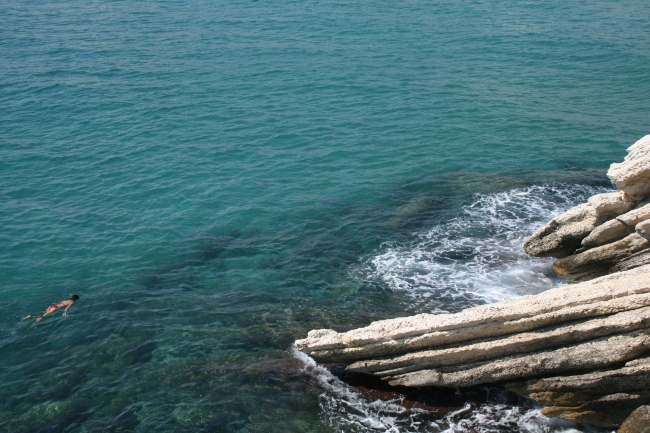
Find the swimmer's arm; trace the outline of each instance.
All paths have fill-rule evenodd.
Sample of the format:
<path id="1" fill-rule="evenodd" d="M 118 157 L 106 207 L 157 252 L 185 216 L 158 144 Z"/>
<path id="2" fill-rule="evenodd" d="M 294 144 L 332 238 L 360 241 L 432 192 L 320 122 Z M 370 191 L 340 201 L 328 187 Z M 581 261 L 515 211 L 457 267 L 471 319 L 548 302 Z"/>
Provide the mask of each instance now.
<path id="1" fill-rule="evenodd" d="M 63 313 L 63 316 L 67 316 L 67 313 L 69 309 L 72 305 L 71 303 L 70 305 L 68 305 L 65 309 Z"/>

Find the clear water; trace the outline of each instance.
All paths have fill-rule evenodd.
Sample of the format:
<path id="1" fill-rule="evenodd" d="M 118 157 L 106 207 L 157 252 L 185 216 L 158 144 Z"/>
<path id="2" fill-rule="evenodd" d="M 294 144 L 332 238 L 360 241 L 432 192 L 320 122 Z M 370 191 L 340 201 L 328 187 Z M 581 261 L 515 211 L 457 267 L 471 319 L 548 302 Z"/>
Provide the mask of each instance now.
<path id="1" fill-rule="evenodd" d="M 441 416 L 406 409 L 368 397 L 291 351 L 292 342 L 314 328 L 352 329 L 375 320 L 424 311 L 449 311 L 541 291 L 558 283 L 548 271 L 548 261 L 526 258 L 519 249 L 526 235 L 554 215 L 609 186 L 604 174 L 610 162 L 622 160 L 626 147 L 649 132 L 650 92 L 650 4 L 644 1 L 436 2 L 85 1 L 0 1 L 0 432 L 250 432 L 415 431 L 546 432 L 589 431 L 588 427 L 546 420 L 533 405 L 509 403 L 500 397 Z M 82 296 L 67 317 L 53 316 L 36 325 L 19 320 L 71 294 Z"/>

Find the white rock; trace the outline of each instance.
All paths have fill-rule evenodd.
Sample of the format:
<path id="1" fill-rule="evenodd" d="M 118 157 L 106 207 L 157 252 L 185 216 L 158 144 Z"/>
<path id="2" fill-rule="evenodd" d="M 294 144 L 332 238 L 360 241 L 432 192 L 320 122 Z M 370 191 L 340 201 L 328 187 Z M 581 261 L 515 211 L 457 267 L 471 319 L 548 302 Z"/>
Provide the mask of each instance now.
<path id="1" fill-rule="evenodd" d="M 650 135 L 646 135 L 626 150 L 629 152 L 622 163 L 612 163 L 607 174 L 613 183 L 621 190 L 627 193 L 630 197 L 638 199 L 645 196 L 650 190 Z"/>
<path id="2" fill-rule="evenodd" d="M 608 215 L 606 214 L 619 215 L 624 214 L 633 208 L 637 204 L 637 200 L 632 200 L 625 192 L 621 191 L 614 192 L 595 195 L 588 199 L 588 204 L 595 209 L 598 215 Z"/>
<path id="3" fill-rule="evenodd" d="M 580 422 L 587 422 L 603 426 L 618 426 L 638 405 L 650 400 L 650 360 L 644 359 L 650 352 L 650 264 L 631 270 L 505 302 L 480 306 L 454 314 L 431 315 L 427 314 L 375 322 L 365 328 L 339 333 L 329 330 L 311 331 L 307 338 L 296 342 L 296 347 L 320 362 L 342 362 L 357 361 L 348 366 L 350 370 L 372 374 L 381 377 L 392 385 L 462 387 L 490 384 L 503 384 L 525 396 L 548 403 L 543 413 Z M 628 240 L 633 244 L 638 240 L 646 242 L 639 234 L 632 234 Z"/>
<path id="4" fill-rule="evenodd" d="M 629 226 L 634 227 L 639 223 L 646 220 L 650 219 L 650 204 L 646 204 L 619 216 L 615 218 Z"/>
<path id="5" fill-rule="evenodd" d="M 617 219 L 613 219 L 597 227 L 585 238 L 581 242 L 582 246 L 587 249 L 592 248 L 621 239 L 633 232 L 632 228 L 626 224 Z"/>
<path id="6" fill-rule="evenodd" d="M 488 360 L 514 354 L 532 352 L 570 344 L 618 333 L 631 331 L 643 328 L 650 324 L 650 306 L 626 311 L 601 318 L 597 318 L 576 324 L 566 325 L 560 325 L 538 331 L 520 333 L 510 336 L 472 343 L 463 344 L 456 347 L 416 352 L 390 358 L 359 361 L 348 366 L 346 370 L 358 372 L 369 373 L 381 376 L 391 376 L 419 370 Z"/>
<path id="7" fill-rule="evenodd" d="M 423 370 L 393 377 L 383 378 L 394 386 L 410 386 L 414 387 L 425 386 L 462 387 L 516 380 L 535 376 L 596 369 L 614 365 L 633 359 L 647 352 L 650 344 L 650 337 L 647 330 L 632 332 L 628 334 L 602 338 L 563 348 L 489 361 L 485 363 L 471 364 L 427 370 Z"/>
<path id="8" fill-rule="evenodd" d="M 527 254 L 538 257 L 549 257 L 562 258 L 572 254 L 575 250 L 581 246 L 581 241 L 593 230 L 598 226 L 601 221 L 594 207 L 589 204 L 583 204 L 573 208 L 552 220 L 545 226 L 539 229 L 528 238 L 524 244 L 524 249 Z"/>
<path id="9" fill-rule="evenodd" d="M 558 402 L 560 393 L 579 393 L 583 396 L 574 396 L 569 399 L 574 402 L 584 396 L 583 401 L 589 401 L 590 395 L 607 394 L 650 388 L 650 358 L 644 357 L 627 362 L 624 367 L 618 369 L 593 372 L 577 375 L 561 376 L 531 380 L 524 382 L 509 384 L 507 388 L 520 394 L 548 404 L 552 403 L 552 399 Z"/>
<path id="10" fill-rule="evenodd" d="M 650 294 L 650 266 L 643 266 L 627 272 L 610 275 L 580 284 L 556 288 L 534 296 L 525 296 L 514 300 L 467 309 L 459 313 L 438 315 L 422 314 L 416 316 L 378 321 L 366 327 L 338 334 L 333 331 L 310 332 L 306 339 L 295 341 L 296 348 L 320 362 L 344 362 L 393 355 L 479 339 L 528 331 L 565 322 L 625 311 L 646 306 L 645 301 L 636 296 Z"/>

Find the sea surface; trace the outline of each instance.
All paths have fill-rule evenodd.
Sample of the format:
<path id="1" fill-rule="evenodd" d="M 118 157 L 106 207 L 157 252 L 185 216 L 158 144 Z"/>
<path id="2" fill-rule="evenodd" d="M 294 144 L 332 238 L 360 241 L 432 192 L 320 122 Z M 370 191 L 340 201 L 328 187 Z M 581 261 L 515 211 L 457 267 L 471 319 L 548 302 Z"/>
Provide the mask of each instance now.
<path id="1" fill-rule="evenodd" d="M 613 189 L 605 174 L 610 163 L 623 160 L 626 148 L 650 131 L 650 1 L 572 1 L 340 1 L 0 0 L 0 433 L 13 432 L 491 432 L 561 433 L 602 431 L 543 417 L 536 405 L 493 387 L 428 396 L 436 402 L 415 404 L 349 383 L 339 367 L 322 367 L 292 349 L 292 343 L 312 329 L 348 330 L 377 320 L 424 312 L 443 313 L 540 292 L 562 283 L 549 272 L 550 260 L 526 257 L 521 247 L 525 238 L 551 218 L 596 193 Z M 36 325 L 20 318 L 37 313 L 74 293 L 81 297 L 66 317 L 56 314 Z"/>

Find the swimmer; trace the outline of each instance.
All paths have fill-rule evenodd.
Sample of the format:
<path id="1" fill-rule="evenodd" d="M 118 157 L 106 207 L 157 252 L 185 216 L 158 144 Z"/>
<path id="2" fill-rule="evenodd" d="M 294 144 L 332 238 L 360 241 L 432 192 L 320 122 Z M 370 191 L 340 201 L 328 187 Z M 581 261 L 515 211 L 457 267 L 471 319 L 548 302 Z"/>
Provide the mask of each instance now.
<path id="1" fill-rule="evenodd" d="M 57 304 L 53 304 L 48 307 L 43 314 L 37 316 L 33 316 L 29 315 L 23 318 L 23 320 L 32 319 L 36 319 L 35 322 L 39 322 L 45 317 L 53 313 L 60 308 L 66 307 L 63 313 L 63 316 L 67 316 L 68 309 L 74 304 L 75 301 L 79 299 L 79 296 L 75 294 L 76 295 L 71 295 L 71 297 L 64 300 Z"/>

